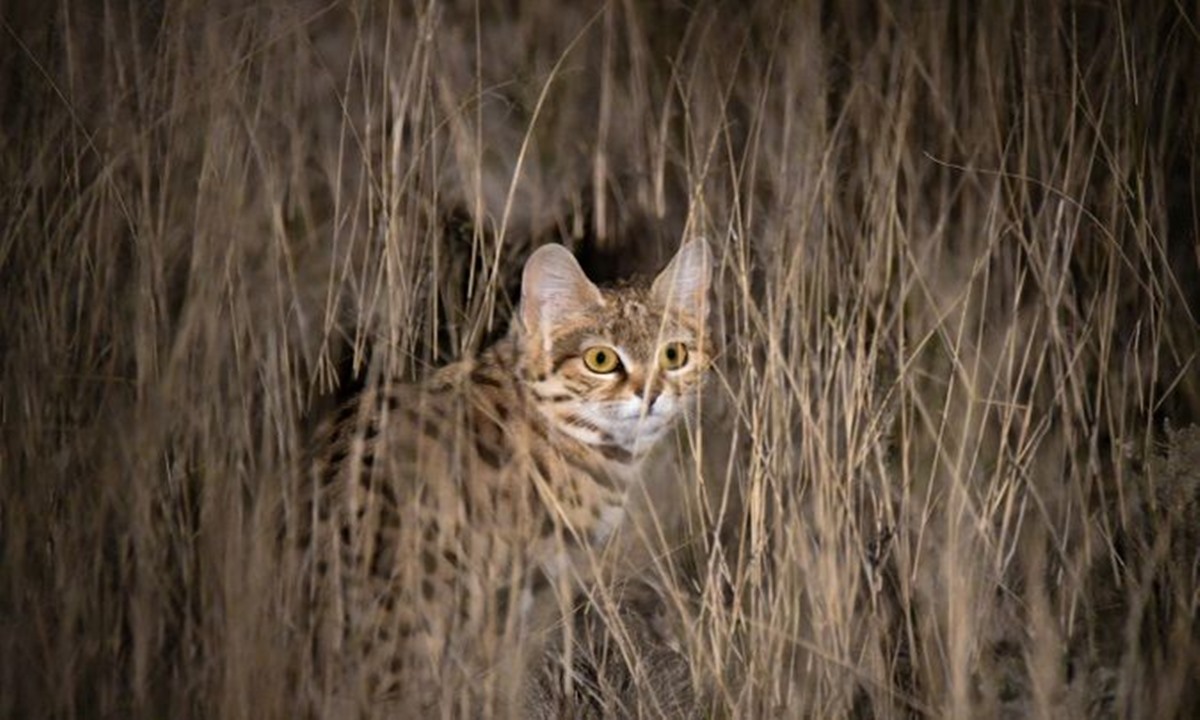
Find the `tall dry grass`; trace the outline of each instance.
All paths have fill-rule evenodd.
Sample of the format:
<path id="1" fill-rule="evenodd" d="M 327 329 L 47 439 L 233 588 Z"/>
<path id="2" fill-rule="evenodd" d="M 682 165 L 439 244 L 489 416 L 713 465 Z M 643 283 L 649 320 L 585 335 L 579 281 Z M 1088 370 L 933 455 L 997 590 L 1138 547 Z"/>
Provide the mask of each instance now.
<path id="1" fill-rule="evenodd" d="M 685 234 L 706 234 L 720 262 L 719 368 L 702 422 L 655 490 L 650 527 L 647 565 L 675 653 L 656 665 L 657 649 L 619 641 L 631 680 L 610 694 L 653 713 L 652 689 L 688 685 L 698 717 L 1094 716 L 1189 717 L 1200 711 L 1200 433 L 1188 429 L 1200 412 L 1198 194 L 1200 7 L 1184 2 L 781 3 L 404 3 L 13 3 L 0 8 L 0 272 L 3 451 L 0 460 L 0 714 L 11 717 L 284 717 L 296 709 L 295 646 L 279 592 L 272 521 L 324 398 L 353 386 L 374 366 L 411 376 L 484 345 L 506 326 L 523 257 L 540 241 L 566 241 L 601 278 L 656 269 Z M 626 616 L 598 595 L 588 613 Z"/>

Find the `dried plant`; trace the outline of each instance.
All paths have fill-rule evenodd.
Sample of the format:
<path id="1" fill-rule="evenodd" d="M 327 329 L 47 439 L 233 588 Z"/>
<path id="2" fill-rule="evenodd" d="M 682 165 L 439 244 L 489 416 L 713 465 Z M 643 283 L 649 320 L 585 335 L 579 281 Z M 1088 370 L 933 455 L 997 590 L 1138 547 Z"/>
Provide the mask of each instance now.
<path id="1" fill-rule="evenodd" d="M 511 315 L 523 259 L 547 240 L 572 246 L 590 276 L 615 280 L 659 267 L 687 235 L 708 237 L 719 269 L 718 372 L 700 422 L 682 434 L 612 553 L 611 579 L 581 591 L 540 647 L 520 648 L 537 701 L 567 716 L 830 717 L 1194 716 L 1200 709 L 1200 557 L 1197 542 L 1200 309 L 1198 28 L 1196 8 L 1180 2 L 791 3 L 473 2 L 42 3 L 14 0 L 0 8 L 0 663 L 2 717 L 293 717 L 300 656 L 272 527 L 323 410 L 380 366 L 413 378 L 498 338 Z"/>

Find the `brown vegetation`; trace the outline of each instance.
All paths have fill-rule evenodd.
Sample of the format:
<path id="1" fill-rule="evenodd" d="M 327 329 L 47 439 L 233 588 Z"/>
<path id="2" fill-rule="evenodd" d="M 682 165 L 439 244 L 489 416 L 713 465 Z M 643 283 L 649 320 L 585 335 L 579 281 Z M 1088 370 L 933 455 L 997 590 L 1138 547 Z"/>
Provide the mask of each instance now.
<path id="1" fill-rule="evenodd" d="M 357 382 L 370 362 L 415 377 L 498 336 L 511 313 L 520 266 L 534 245 L 556 239 L 575 248 L 590 275 L 613 279 L 658 268 L 686 234 L 707 235 L 721 269 L 720 372 L 705 412 L 647 502 L 643 567 L 657 593 L 622 606 L 617 581 L 581 612 L 578 653 L 608 695 L 586 711 L 683 707 L 644 699 L 647 688 L 675 688 L 699 717 L 1095 716 L 1190 717 L 1200 711 L 1200 434 L 1189 426 L 1200 421 L 1200 192 L 1200 14 L 1193 3 L 955 2 L 439 3 L 41 3 L 17 0 L 0 8 L 0 715 L 15 717 L 289 717 L 299 693 L 288 682 L 297 652 L 278 591 L 273 514 L 326 398 Z M 621 663 L 599 658 L 595 645 L 623 647 Z"/>

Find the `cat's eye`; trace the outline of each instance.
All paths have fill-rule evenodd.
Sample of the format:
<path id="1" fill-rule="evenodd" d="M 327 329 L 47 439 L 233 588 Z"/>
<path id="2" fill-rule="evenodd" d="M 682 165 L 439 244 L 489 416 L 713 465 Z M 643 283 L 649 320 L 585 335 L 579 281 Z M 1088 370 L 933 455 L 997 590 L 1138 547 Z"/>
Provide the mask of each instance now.
<path id="1" fill-rule="evenodd" d="M 660 350 L 659 365 L 666 370 L 675 370 L 683 367 L 688 362 L 688 353 L 686 345 L 678 341 L 665 343 Z"/>
<path id="2" fill-rule="evenodd" d="M 614 348 L 606 346 L 592 346 L 585 350 L 583 356 L 584 364 L 590 371 L 601 374 L 612 373 L 620 367 L 620 359 Z"/>

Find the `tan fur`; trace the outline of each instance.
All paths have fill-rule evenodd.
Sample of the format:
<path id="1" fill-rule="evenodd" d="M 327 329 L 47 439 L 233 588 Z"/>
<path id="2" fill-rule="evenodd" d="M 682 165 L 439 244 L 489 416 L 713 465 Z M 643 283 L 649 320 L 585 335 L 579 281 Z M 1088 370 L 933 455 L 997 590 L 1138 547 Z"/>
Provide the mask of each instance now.
<path id="1" fill-rule="evenodd" d="M 298 544 L 305 557 L 303 587 L 311 601 L 315 674 L 327 700 L 317 707 L 324 714 L 340 714 L 352 707 L 401 715 L 439 708 L 461 715 L 495 714 L 511 692 L 491 669 L 518 645 L 530 599 L 547 586 L 565 587 L 588 577 L 590 549 L 606 540 L 621 519 L 629 487 L 639 480 L 645 459 L 696 401 L 710 360 L 704 320 L 711 263 L 706 244 L 688 243 L 653 285 L 601 290 L 588 281 L 568 252 L 559 246 L 544 246 L 526 262 L 520 311 L 508 336 L 478 357 L 443 368 L 419 386 L 387 384 L 365 391 L 324 426 L 304 494 L 307 498 Z M 582 352 L 597 343 L 615 349 L 622 359 L 621 371 L 600 375 L 586 368 Z M 660 348 L 672 340 L 688 347 L 689 364 L 669 373 L 658 368 Z"/>

